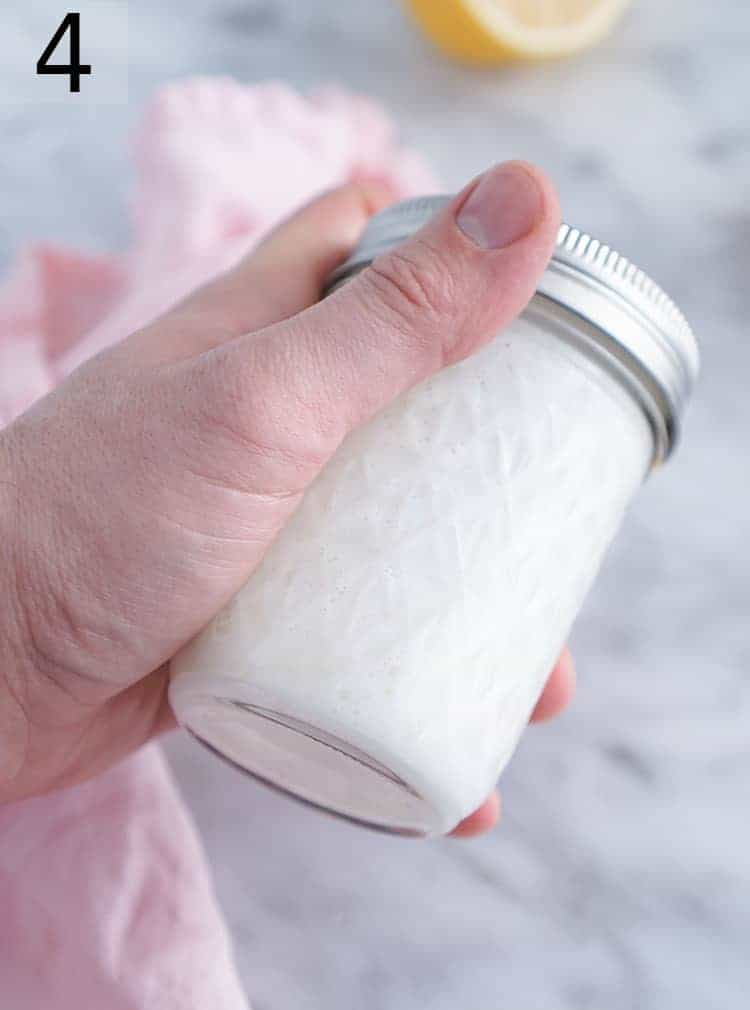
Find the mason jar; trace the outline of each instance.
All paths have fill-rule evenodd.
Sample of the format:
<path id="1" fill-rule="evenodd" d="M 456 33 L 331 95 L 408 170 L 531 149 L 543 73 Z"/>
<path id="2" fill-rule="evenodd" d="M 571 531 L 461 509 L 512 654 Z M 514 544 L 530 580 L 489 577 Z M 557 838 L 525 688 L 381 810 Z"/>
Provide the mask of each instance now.
<path id="1" fill-rule="evenodd" d="M 345 439 L 243 589 L 173 661 L 170 700 L 179 722 L 211 749 L 254 776 L 313 805 L 391 832 L 424 835 L 448 832 L 485 800 L 510 757 L 631 499 L 646 476 L 665 461 L 676 444 L 679 423 L 698 371 L 698 350 L 689 326 L 675 304 L 644 273 L 606 245 L 563 224 L 550 264 L 525 312 L 479 352 L 423 381 Z M 331 277 L 331 291 L 418 229 L 448 200 L 447 196 L 408 200 L 374 216 L 350 258 Z"/>

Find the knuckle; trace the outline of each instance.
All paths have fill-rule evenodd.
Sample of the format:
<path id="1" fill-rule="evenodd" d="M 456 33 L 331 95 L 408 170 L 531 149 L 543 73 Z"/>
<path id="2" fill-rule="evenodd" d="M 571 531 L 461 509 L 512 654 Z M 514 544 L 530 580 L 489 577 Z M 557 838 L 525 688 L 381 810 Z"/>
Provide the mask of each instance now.
<path id="1" fill-rule="evenodd" d="M 316 435 L 316 429 L 303 405 L 292 402 L 289 396 L 279 397 L 251 367 L 239 366 L 228 357 L 220 362 L 214 361 L 204 395 L 194 402 L 191 409 L 190 463 L 193 469 L 198 468 L 208 479 L 245 491 L 276 497 L 289 497 L 299 493 L 323 464 L 329 452 Z"/>
<path id="2" fill-rule="evenodd" d="M 417 323 L 444 324 L 452 319 L 455 313 L 454 286 L 449 266 L 440 250 L 421 239 L 417 239 L 402 248 L 395 250 L 375 260 L 367 272 L 377 300 L 391 315 L 410 327 Z"/>

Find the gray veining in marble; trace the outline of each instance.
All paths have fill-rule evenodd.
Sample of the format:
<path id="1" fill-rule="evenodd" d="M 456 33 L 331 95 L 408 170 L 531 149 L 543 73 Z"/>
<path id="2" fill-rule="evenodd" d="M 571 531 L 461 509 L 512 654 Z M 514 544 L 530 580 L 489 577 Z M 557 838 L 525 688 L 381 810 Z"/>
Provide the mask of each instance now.
<path id="1" fill-rule="evenodd" d="M 316 815 L 252 785 L 181 737 L 167 748 L 206 845 L 236 944 L 239 967 L 257 1010 L 457 1010 L 742 1010 L 750 1004 L 750 338 L 750 8 L 734 0 L 640 0 L 612 39 L 590 55 L 561 64 L 476 74 L 445 63 L 405 26 L 396 2 L 342 4 L 334 0 L 131 0 L 130 107 L 94 110 L 0 104 L 0 258 L 33 235 L 100 249 L 126 242 L 127 129 L 158 82 L 193 72 L 230 73 L 248 81 L 280 76 L 304 88 L 331 79 L 380 97 L 394 112 L 406 138 L 426 152 L 452 187 L 496 159 L 519 155 L 542 163 L 559 183 L 567 219 L 606 238 L 652 272 L 682 304 L 703 341 L 705 372 L 679 455 L 640 495 L 574 633 L 581 688 L 572 710 L 554 725 L 530 730 L 503 782 L 506 810 L 503 829 L 482 841 L 417 843 L 384 839 Z M 52 21 L 65 4 L 39 0 Z M 6 3 L 0 15 L 0 35 L 14 15 Z"/>

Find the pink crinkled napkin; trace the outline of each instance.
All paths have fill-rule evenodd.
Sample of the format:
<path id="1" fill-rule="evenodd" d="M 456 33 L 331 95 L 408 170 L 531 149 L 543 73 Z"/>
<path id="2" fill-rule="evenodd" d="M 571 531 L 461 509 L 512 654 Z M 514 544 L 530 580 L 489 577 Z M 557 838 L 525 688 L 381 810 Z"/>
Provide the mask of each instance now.
<path id="1" fill-rule="evenodd" d="M 91 256 L 40 244 L 23 250 L 0 291 L 0 427 L 10 421 L 81 362 L 143 324 L 246 251 L 283 216 L 324 189 L 357 178 L 382 178 L 403 196 L 434 190 L 435 180 L 417 156 L 398 146 L 390 120 L 371 101 L 328 88 L 307 99 L 279 83 L 245 86 L 228 79 L 202 79 L 165 86 L 148 110 L 138 136 L 133 248 L 125 255 Z M 105 1010 L 248 1010 L 232 961 L 230 945 L 197 836 L 157 745 L 151 745 L 99 778 L 63 792 L 5 806 L 0 814 L 0 1005 L 15 1010 L 101 1008 Z"/>

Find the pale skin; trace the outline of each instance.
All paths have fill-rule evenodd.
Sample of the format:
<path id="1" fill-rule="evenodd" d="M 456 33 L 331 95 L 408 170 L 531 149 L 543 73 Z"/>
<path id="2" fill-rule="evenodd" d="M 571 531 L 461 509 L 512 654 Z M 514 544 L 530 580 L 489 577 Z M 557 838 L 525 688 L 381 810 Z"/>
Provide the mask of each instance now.
<path id="1" fill-rule="evenodd" d="M 175 723 L 167 702 L 168 660 L 244 584 L 300 501 L 306 488 L 349 431 L 427 375 L 477 350 L 524 308 L 549 257 L 560 217 L 554 190 L 538 169 L 516 163 L 486 172 L 482 199 L 492 204 L 494 185 L 531 201 L 529 227 L 503 248 L 485 248 L 457 222 L 479 184 L 475 179 L 415 238 L 329 298 L 319 301 L 325 276 L 352 248 L 369 216 L 393 198 L 382 185 L 354 184 L 329 192 L 288 219 L 247 258 L 148 326 L 94 358 L 0 434 L 0 800 L 12 802 L 93 777 Z M 566 650 L 553 670 L 531 719 L 539 722 L 560 713 L 573 694 L 573 663 Z M 496 793 L 454 832 L 463 838 L 489 829 L 500 816 Z"/>

